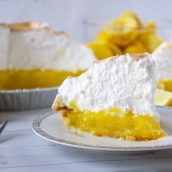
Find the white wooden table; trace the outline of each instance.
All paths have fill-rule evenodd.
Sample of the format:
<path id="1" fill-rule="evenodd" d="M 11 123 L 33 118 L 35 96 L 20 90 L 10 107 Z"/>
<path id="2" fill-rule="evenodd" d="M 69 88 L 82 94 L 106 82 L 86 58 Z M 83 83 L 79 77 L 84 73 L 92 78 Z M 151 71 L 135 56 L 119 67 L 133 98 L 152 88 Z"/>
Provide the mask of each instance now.
<path id="1" fill-rule="evenodd" d="M 120 171 L 138 172 L 142 171 L 147 172 L 154 172 L 156 171 L 161 172 L 172 171 L 172 149 L 170 150 L 159 151 L 148 153 L 143 154 L 127 155 L 114 154 L 113 152 L 106 152 L 90 151 L 74 148 L 67 147 L 51 143 L 40 138 L 34 134 L 31 128 L 33 119 L 37 116 L 45 113 L 51 111 L 50 109 L 43 109 L 41 110 L 28 111 L 16 112 L 0 112 L 0 115 L 4 115 L 8 118 L 9 122 L 3 133 L 0 136 L 0 172 L 40 172 L 47 172 L 53 171 L 60 172 L 71 171 L 69 172 L 92 171 Z"/>

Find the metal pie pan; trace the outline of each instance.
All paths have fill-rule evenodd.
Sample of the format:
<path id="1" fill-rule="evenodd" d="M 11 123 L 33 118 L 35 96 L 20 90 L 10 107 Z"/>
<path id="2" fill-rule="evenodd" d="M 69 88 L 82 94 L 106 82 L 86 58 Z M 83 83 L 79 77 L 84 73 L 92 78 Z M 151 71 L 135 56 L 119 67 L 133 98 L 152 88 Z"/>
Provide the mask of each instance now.
<path id="1" fill-rule="evenodd" d="M 56 87 L 51 87 L 49 88 L 44 88 L 28 89 L 10 90 L 0 90 L 0 111 L 9 111 L 26 110 L 37 109 L 51 107 L 52 104 L 55 97 L 57 93 L 58 88 Z"/>

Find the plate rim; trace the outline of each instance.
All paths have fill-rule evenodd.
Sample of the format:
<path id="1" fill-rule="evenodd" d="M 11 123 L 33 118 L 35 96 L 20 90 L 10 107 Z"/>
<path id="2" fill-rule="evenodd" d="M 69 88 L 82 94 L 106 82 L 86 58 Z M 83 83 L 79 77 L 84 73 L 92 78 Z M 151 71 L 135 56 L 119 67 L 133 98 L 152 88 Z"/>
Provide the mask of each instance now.
<path id="1" fill-rule="evenodd" d="M 35 134 L 44 139 L 54 143 L 71 147 L 86 149 L 91 150 L 108 151 L 124 152 L 145 151 L 150 151 L 161 150 L 168 149 L 172 148 L 172 144 L 162 145 L 146 147 L 143 146 L 139 147 L 121 147 L 109 146 L 105 146 L 89 145 L 81 143 L 77 143 L 73 141 L 69 141 L 65 139 L 55 137 L 47 133 L 40 127 L 41 122 L 47 118 L 51 116 L 57 114 L 54 112 L 48 112 L 47 114 L 41 115 L 34 119 L 34 120 L 32 124 L 32 129 Z"/>

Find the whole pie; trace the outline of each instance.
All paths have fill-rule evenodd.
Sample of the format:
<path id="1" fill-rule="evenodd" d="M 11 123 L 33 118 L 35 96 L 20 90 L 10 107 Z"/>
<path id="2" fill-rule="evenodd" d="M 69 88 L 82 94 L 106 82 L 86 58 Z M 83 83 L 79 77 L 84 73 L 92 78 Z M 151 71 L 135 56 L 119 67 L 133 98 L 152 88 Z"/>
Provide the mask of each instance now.
<path id="1" fill-rule="evenodd" d="M 57 32 L 50 28 L 48 25 L 39 23 L 31 22 L 24 22 L 22 23 L 0 24 L 0 89 L 13 89 L 32 88 L 51 87 L 56 86 L 61 84 L 65 78 L 69 75 L 78 75 L 87 69 L 93 64 L 96 59 L 92 52 L 85 46 L 75 40 L 64 32 Z"/>
<path id="2" fill-rule="evenodd" d="M 149 54 L 144 54 L 134 55 L 129 54 L 125 55 L 122 55 L 109 58 L 94 64 L 89 70 L 77 77 L 68 77 L 58 89 L 58 93 L 53 104 L 53 110 L 60 113 L 64 119 L 66 125 L 78 132 L 82 132 L 85 131 L 97 136 L 112 137 L 133 140 L 154 140 L 163 137 L 165 134 L 160 125 L 160 120 L 153 101 L 155 88 L 154 64 L 151 60 Z"/>

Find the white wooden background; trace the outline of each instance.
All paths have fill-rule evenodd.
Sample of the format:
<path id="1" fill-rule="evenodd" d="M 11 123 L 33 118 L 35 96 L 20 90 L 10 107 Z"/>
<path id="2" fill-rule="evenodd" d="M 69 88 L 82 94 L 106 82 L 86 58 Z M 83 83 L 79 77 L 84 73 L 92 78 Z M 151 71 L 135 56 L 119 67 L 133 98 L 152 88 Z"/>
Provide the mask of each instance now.
<path id="1" fill-rule="evenodd" d="M 82 21 L 83 19 L 92 17 L 99 18 L 103 17 L 107 18 L 111 18 L 115 17 L 119 15 L 123 12 L 129 10 L 134 11 L 139 14 L 142 18 L 150 19 L 172 19 L 172 0 L 0 0 L 0 22 L 26 21 L 24 20 L 34 21 L 47 22 L 54 26 L 58 30 L 64 30 L 66 31 L 79 40 L 83 40 L 83 26 Z"/>

